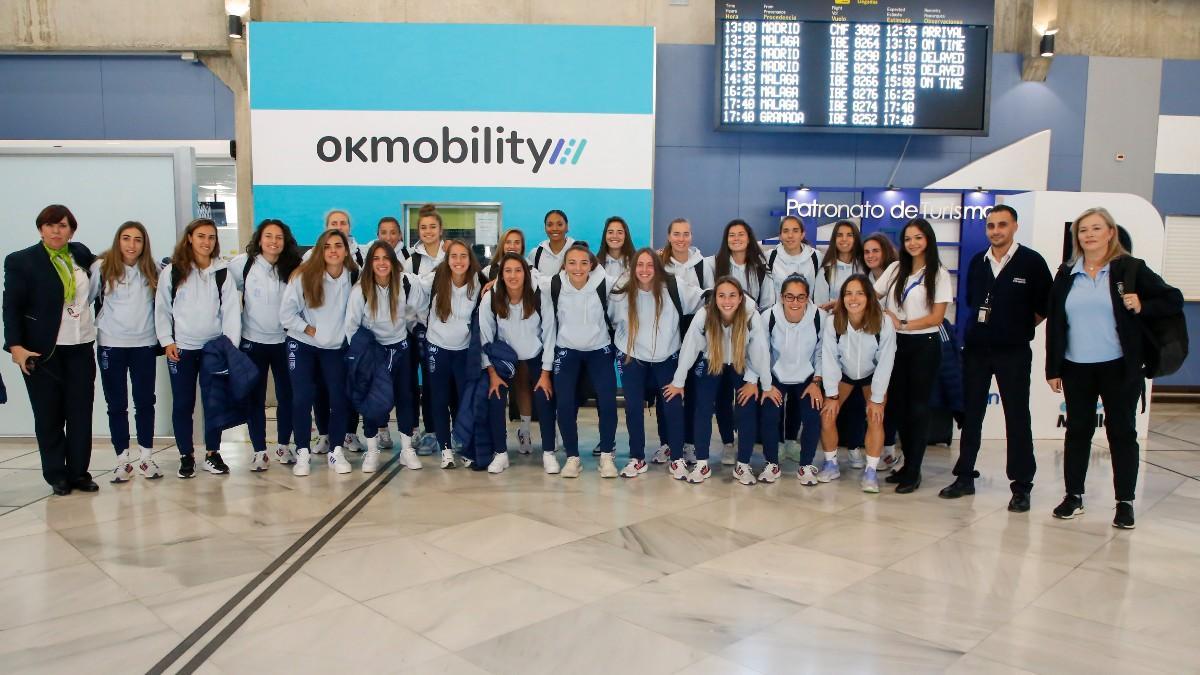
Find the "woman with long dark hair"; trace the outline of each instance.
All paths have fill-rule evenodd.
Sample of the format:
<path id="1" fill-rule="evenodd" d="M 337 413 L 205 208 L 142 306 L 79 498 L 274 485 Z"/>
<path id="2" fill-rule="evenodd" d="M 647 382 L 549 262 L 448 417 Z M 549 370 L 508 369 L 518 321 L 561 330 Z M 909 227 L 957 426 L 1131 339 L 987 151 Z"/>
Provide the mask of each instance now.
<path id="1" fill-rule="evenodd" d="M 258 226 L 246 247 L 246 251 L 232 260 L 229 265 L 230 273 L 238 290 L 242 293 L 242 331 L 240 348 L 258 368 L 260 377 L 250 395 L 247 428 L 254 454 L 251 467 L 252 471 L 265 471 L 269 466 L 266 438 L 266 423 L 265 410 L 268 369 L 273 377 L 277 406 L 277 429 L 276 446 L 272 453 L 281 464 L 295 464 L 295 453 L 290 443 L 292 436 L 292 392 L 286 343 L 286 331 L 281 323 L 279 310 L 288 280 L 302 261 L 299 246 L 289 227 L 279 219 L 265 219 Z"/>
<path id="2" fill-rule="evenodd" d="M 742 219 L 733 219 L 725 226 L 718 253 L 705 259 L 705 272 L 707 279 L 714 281 L 727 276 L 737 280 L 740 287 L 756 306 L 764 308 L 773 305 L 775 298 L 775 288 L 771 282 L 766 259 L 750 225 Z"/>
<path id="3" fill-rule="evenodd" d="M 451 443 L 452 391 L 463 391 L 466 384 L 467 353 L 470 341 L 470 322 L 482 290 L 483 281 L 478 262 L 467 244 L 460 240 L 451 240 L 447 244 L 445 262 L 438 266 L 433 276 L 420 279 L 427 293 L 428 301 L 425 371 L 429 373 L 427 392 L 430 396 L 430 414 L 441 451 L 441 468 L 446 469 L 456 468 L 457 463 Z"/>
<path id="4" fill-rule="evenodd" d="M 597 258 L 604 271 L 614 285 L 622 282 L 627 278 L 635 251 L 629 227 L 626 221 L 621 216 L 610 216 L 605 222 L 602 239 Z"/>
<path id="5" fill-rule="evenodd" d="M 173 398 L 172 419 L 176 443 L 180 453 L 179 477 L 185 479 L 194 476 L 195 464 L 193 446 L 193 415 L 203 347 L 210 341 L 224 335 L 235 345 L 241 339 L 241 315 L 234 283 L 224 262 L 218 256 L 219 249 L 217 227 L 213 220 L 202 218 L 194 220 L 187 226 L 176 247 L 170 263 L 161 272 L 156 292 L 155 317 L 156 332 L 167 358 Z M 204 436 L 206 453 L 202 468 L 212 474 L 226 474 L 230 471 L 220 454 L 220 430 L 206 430 Z"/>
<path id="6" fill-rule="evenodd" d="M 154 298 L 157 287 L 159 268 L 154 258 L 146 228 L 139 222 L 127 221 L 117 229 L 111 248 L 100 255 L 91 267 L 90 302 L 96 307 L 97 355 L 101 382 L 107 406 L 110 436 L 118 459 L 110 482 L 119 483 L 128 481 L 136 471 L 149 480 L 163 476 L 153 457 L 156 363 L 159 348 L 154 323 Z M 133 396 L 135 427 L 139 450 L 139 458 L 131 457 L 128 410 L 130 388 Z"/>
<path id="7" fill-rule="evenodd" d="M 868 278 L 864 275 L 853 275 L 843 283 L 834 311 L 823 330 L 821 363 L 825 400 L 822 410 L 821 436 L 825 451 L 825 462 L 815 477 L 811 475 L 812 466 L 801 475 L 802 484 L 813 485 L 839 479 L 840 473 L 837 457 L 839 412 L 851 394 L 860 390 L 867 402 L 865 411 L 867 459 L 860 484 L 864 492 L 877 493 L 879 488 L 877 475 L 883 440 L 883 428 L 888 391 L 896 356 L 896 332 L 885 315 Z"/>
<path id="8" fill-rule="evenodd" d="M 908 222 L 901 231 L 902 246 L 898 261 L 889 267 L 873 285 L 897 334 L 896 364 L 888 389 L 888 415 L 896 420 L 899 439 L 904 455 L 904 467 L 887 477 L 887 482 L 897 484 L 896 493 L 912 493 L 920 486 L 922 461 L 927 442 L 930 411 L 930 399 L 941 361 L 941 344 L 939 331 L 948 306 L 955 299 L 950 274 L 940 262 L 935 234 L 929 222 L 921 217 Z"/>
<path id="9" fill-rule="evenodd" d="M 867 272 L 863 257 L 863 248 L 860 230 L 853 221 L 843 220 L 835 223 L 832 229 L 830 243 L 823 256 L 817 276 L 816 285 L 817 302 L 821 309 L 829 313 L 833 308 L 833 304 L 839 295 L 842 284 L 852 275 Z"/>
<path id="10" fill-rule="evenodd" d="M 617 350 L 616 362 L 623 384 L 630 459 L 619 475 L 631 478 L 646 472 L 644 411 L 647 400 L 655 400 L 672 380 L 677 368 L 682 336 L 683 317 L 694 314 L 703 302 L 702 291 L 697 287 L 680 282 L 664 270 L 658 257 L 652 249 L 644 248 L 633 254 L 634 267 L 628 281 L 613 291 L 609 307 L 609 314 L 615 329 L 614 344 Z M 676 398 L 662 404 L 660 413 L 671 460 L 681 460 L 683 455 L 684 423 L 682 401 Z"/>
<path id="11" fill-rule="evenodd" d="M 349 254 L 349 238 L 339 230 L 329 228 L 318 239 L 313 254 L 294 271 L 284 293 L 280 309 L 280 320 L 288 335 L 287 343 L 293 387 L 293 427 L 298 448 L 292 474 L 305 477 L 311 472 L 309 436 L 317 386 L 323 386 L 328 397 L 329 413 L 328 439 L 345 438 L 350 406 L 345 389 L 345 316 L 352 289 L 357 280 L 358 268 Z M 328 455 L 328 464 L 339 474 L 350 473 L 352 466 L 345 456 L 342 445 L 336 445 Z"/>
<path id="12" fill-rule="evenodd" d="M 543 452 L 554 455 L 555 413 L 552 398 L 553 349 L 546 342 L 553 338 L 552 307 L 548 296 L 538 290 L 533 280 L 531 268 L 519 252 L 513 251 L 504 254 L 500 260 L 499 282 L 482 296 L 479 312 L 480 343 L 485 346 L 501 340 L 512 348 L 518 359 L 513 377 L 506 378 L 499 373 L 484 353 L 483 360 L 489 379 L 488 404 L 488 422 L 495 454 L 488 466 L 489 473 L 502 473 L 509 465 L 505 428 L 505 410 L 510 389 L 519 385 L 518 374 L 524 372 L 537 379 L 532 392 L 532 403 L 537 407 Z M 522 415 L 523 434 L 519 428 L 518 437 L 524 455 L 529 444 L 529 418 Z"/>
<path id="13" fill-rule="evenodd" d="M 402 462 L 407 469 L 419 470 L 423 467 L 413 448 L 410 434 L 414 427 L 411 408 L 404 399 L 410 390 L 411 370 L 408 338 L 412 316 L 427 303 L 424 289 L 415 275 L 404 273 L 394 249 L 385 241 L 377 241 L 369 247 L 367 253 L 368 269 L 361 274 L 358 286 L 351 290 L 345 323 L 346 338 L 350 342 L 361 327 L 367 329 L 388 355 L 379 376 L 385 371 L 390 382 L 400 442 Z M 364 434 L 366 438 L 366 452 L 361 470 L 366 474 L 378 470 L 382 437 L 388 430 L 388 419 L 386 415 L 378 419 L 364 419 Z"/>

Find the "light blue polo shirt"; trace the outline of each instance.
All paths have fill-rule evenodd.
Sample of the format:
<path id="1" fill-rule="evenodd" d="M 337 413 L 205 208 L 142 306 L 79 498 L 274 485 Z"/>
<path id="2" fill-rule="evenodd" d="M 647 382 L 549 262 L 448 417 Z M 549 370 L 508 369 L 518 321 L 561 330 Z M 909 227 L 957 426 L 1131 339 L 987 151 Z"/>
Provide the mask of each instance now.
<path id="1" fill-rule="evenodd" d="M 1094 280 L 1084 271 L 1081 257 L 1072 268 L 1072 285 L 1066 299 L 1065 308 L 1068 327 L 1065 359 L 1075 363 L 1101 363 L 1121 359 L 1123 354 L 1118 335 L 1109 281 L 1110 268 L 1107 263 L 1099 272 Z"/>

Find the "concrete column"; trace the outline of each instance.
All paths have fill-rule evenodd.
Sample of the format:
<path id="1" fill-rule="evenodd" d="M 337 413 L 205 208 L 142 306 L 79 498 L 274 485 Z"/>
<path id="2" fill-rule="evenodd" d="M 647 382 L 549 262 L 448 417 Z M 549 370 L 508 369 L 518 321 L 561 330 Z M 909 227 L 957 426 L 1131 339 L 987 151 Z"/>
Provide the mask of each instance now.
<path id="1" fill-rule="evenodd" d="M 249 240 L 255 225 L 253 206 L 250 112 L 247 78 L 247 48 L 245 39 L 231 40 L 230 54 L 205 54 L 200 56 L 201 61 L 233 92 L 236 151 L 236 184 L 238 199 L 239 244 L 243 245 Z"/>

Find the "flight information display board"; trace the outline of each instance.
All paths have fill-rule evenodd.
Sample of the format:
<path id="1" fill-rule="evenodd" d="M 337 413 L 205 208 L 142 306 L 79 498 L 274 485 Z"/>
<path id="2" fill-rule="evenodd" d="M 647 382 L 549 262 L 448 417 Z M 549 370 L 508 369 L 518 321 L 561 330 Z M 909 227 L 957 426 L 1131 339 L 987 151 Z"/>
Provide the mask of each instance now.
<path id="1" fill-rule="evenodd" d="M 952 0 L 926 5 L 926 0 L 782 0 L 775 2 L 741 0 L 717 1 L 717 128 L 722 130 L 917 133 L 983 135 L 987 133 L 993 0 Z"/>

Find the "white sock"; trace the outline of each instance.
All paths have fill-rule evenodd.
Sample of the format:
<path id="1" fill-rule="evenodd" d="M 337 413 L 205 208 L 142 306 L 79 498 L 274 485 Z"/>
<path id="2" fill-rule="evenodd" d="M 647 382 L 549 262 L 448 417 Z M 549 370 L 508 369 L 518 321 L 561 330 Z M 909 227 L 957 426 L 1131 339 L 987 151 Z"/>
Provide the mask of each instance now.
<path id="1" fill-rule="evenodd" d="M 147 460 L 151 459 L 154 451 L 153 448 L 139 447 L 140 453 L 140 460 Z"/>
<path id="2" fill-rule="evenodd" d="M 407 450 L 411 449 L 411 437 L 406 434 L 400 433 L 400 445 L 402 450 Z"/>
<path id="3" fill-rule="evenodd" d="M 867 467 L 873 469 L 877 469 L 880 459 L 879 457 L 875 457 L 867 456 Z"/>
<path id="4" fill-rule="evenodd" d="M 836 462 L 838 454 L 836 450 L 832 451 L 824 451 L 825 460 L 828 462 Z"/>
<path id="5" fill-rule="evenodd" d="M 368 452 L 378 452 L 378 436 L 366 438 L 366 445 Z"/>
<path id="6" fill-rule="evenodd" d="M 529 434 L 531 425 L 531 416 L 521 415 L 519 424 L 520 430 L 526 434 Z"/>

